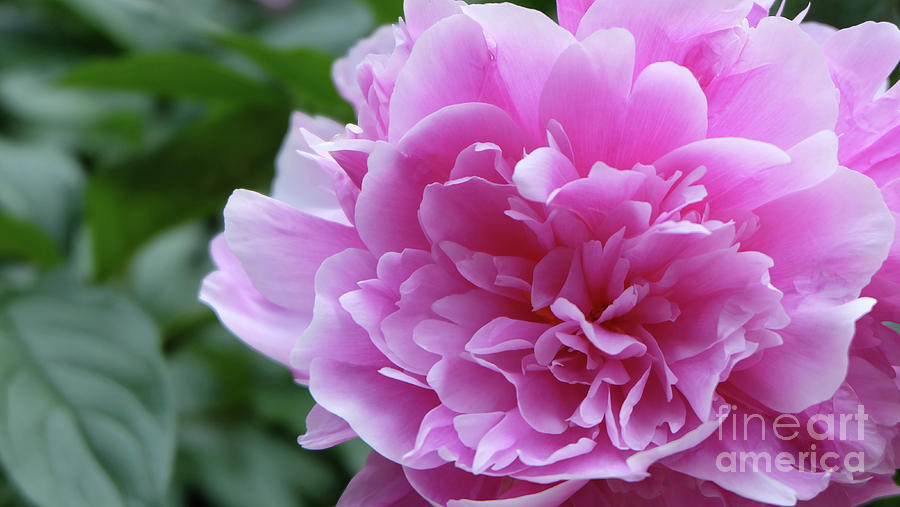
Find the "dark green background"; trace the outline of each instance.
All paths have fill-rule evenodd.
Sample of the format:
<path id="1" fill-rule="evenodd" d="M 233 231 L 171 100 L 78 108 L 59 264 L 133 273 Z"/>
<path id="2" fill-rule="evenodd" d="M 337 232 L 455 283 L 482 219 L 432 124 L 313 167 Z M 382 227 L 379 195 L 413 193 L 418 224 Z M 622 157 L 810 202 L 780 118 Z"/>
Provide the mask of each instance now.
<path id="1" fill-rule="evenodd" d="M 293 7 L 273 11 L 248 0 L 0 0 L 0 463 L 0 505 L 86 505 L 261 506 L 332 505 L 367 454 L 366 446 L 354 441 L 327 451 L 307 452 L 294 445 L 312 401 L 305 390 L 294 385 L 286 371 L 251 352 L 223 330 L 211 312 L 196 301 L 200 280 L 210 269 L 207 242 L 221 227 L 221 211 L 232 188 L 266 189 L 273 176 L 273 161 L 293 108 L 352 122 L 352 110 L 337 97 L 329 78 L 330 62 L 380 23 L 394 21 L 401 13 L 400 2 L 379 0 L 297 0 Z M 898 21 L 900 6 L 896 0 L 819 0 L 809 17 L 842 27 L 872 19 Z M 553 13 L 553 1 L 523 0 L 518 3 Z M 806 5 L 790 1 L 786 13 L 792 15 Z"/>

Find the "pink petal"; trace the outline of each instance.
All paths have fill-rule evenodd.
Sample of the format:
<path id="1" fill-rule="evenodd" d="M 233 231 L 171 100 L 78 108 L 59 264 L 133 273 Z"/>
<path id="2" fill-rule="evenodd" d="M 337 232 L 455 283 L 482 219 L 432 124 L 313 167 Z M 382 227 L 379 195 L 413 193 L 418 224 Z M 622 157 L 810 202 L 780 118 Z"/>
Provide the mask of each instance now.
<path id="1" fill-rule="evenodd" d="M 541 12 L 508 4 L 467 5 L 463 11 L 482 26 L 486 38 L 491 41 L 493 51 L 496 55 L 497 72 L 504 83 L 510 102 L 510 111 L 526 131 L 535 135 L 543 135 L 543 125 L 538 125 L 538 110 L 539 98 L 556 59 L 576 38 Z"/>
<path id="2" fill-rule="evenodd" d="M 728 382 L 741 389 L 756 400 L 781 413 L 796 413 L 831 397 L 846 377 L 848 365 L 848 352 L 855 330 L 856 321 L 871 310 L 875 300 L 863 298 L 838 306 L 812 302 L 791 312 L 791 322 L 788 327 L 779 331 L 784 341 L 783 345 L 762 351 L 762 359 L 749 369 L 733 372 Z"/>
<path id="3" fill-rule="evenodd" d="M 634 0 L 630 2 L 622 2 L 618 0 L 596 0 L 587 11 L 581 21 L 577 33 L 578 39 L 583 39 L 598 30 L 616 27 L 624 28 L 631 32 L 638 43 L 635 71 L 639 71 L 653 62 L 666 61 L 682 62 L 683 58 L 698 41 L 698 37 L 739 25 L 752 6 L 752 0 L 700 0 L 686 3 L 678 0 Z"/>
<path id="4" fill-rule="evenodd" d="M 211 242 L 211 253 L 218 270 L 210 274 L 204 279 L 200 292 L 200 299 L 214 310 L 221 321 L 229 330 L 246 343 L 263 354 L 285 365 L 290 363 L 289 358 L 291 349 L 309 323 L 312 316 L 310 311 L 295 311 L 276 305 L 261 295 L 254 287 L 235 256 L 230 252 L 223 235 L 219 235 Z M 306 372 L 297 372 L 302 377 L 306 377 Z"/>
<path id="5" fill-rule="evenodd" d="M 787 294 L 814 295 L 841 302 L 855 298 L 879 268 L 886 257 L 893 240 L 894 228 L 893 219 L 874 183 L 863 175 L 841 168 L 823 182 L 810 188 L 786 195 L 759 208 L 755 212 L 760 221 L 758 231 L 744 243 L 744 248 L 764 252 L 775 261 L 771 274 L 772 283 Z"/>
<path id="6" fill-rule="evenodd" d="M 506 317 L 498 317 L 480 329 L 472 336 L 470 341 L 465 345 L 466 350 L 475 354 L 488 354 L 513 350 L 526 350 L 532 348 L 538 337 L 551 326 L 534 322 L 510 319 Z"/>
<path id="7" fill-rule="evenodd" d="M 373 343 L 368 333 L 354 321 L 350 314 L 343 308 L 339 300 L 341 296 L 357 289 L 359 281 L 370 279 L 374 276 L 375 261 L 368 252 L 360 250 L 348 250 L 326 260 L 317 274 L 315 283 L 316 295 L 312 321 L 299 338 L 291 352 L 291 365 L 301 371 L 308 371 L 312 361 L 317 358 L 328 358 L 363 365 L 371 365 L 375 371 L 382 366 L 389 366 L 389 362 Z"/>
<path id="8" fill-rule="evenodd" d="M 360 237 L 365 244 L 375 255 L 380 256 L 387 252 L 400 252 L 406 249 L 430 250 L 430 248 L 418 222 L 416 214 L 424 187 L 432 181 L 431 175 L 417 172 L 414 164 L 407 158 L 388 145 L 379 145 L 369 158 L 369 172 L 366 174 L 356 208 L 356 226 Z"/>
<path id="9" fill-rule="evenodd" d="M 330 119 L 319 117 L 314 118 L 296 111 L 291 118 L 291 126 L 276 159 L 276 176 L 272 186 L 272 198 L 285 202 L 306 213 L 324 219 L 349 224 L 336 194 L 334 172 L 342 170 L 334 162 L 317 155 L 311 147 L 301 131 L 305 130 L 321 139 L 328 140 L 344 132 L 343 127 Z M 335 167 L 330 171 L 325 168 L 325 164 L 331 164 Z"/>
<path id="10" fill-rule="evenodd" d="M 411 486 L 403 473 L 403 467 L 383 457 L 376 452 L 372 452 L 367 459 L 365 466 L 350 482 L 337 503 L 337 507 L 360 507 L 364 506 L 393 507 L 426 507 L 430 505 Z"/>
<path id="11" fill-rule="evenodd" d="M 833 130 L 837 119 L 838 107 L 837 94 L 831 79 L 825 58 L 819 45 L 792 21 L 781 18 L 770 17 L 762 20 L 757 28 L 752 30 L 738 62 L 728 72 L 717 78 L 706 88 L 710 118 L 709 137 L 742 137 L 768 142 L 785 150 L 823 130 Z"/>
<path id="12" fill-rule="evenodd" d="M 562 386 L 556 378 L 547 370 L 525 371 L 516 382 L 516 388 L 519 410 L 524 420 L 538 432 L 552 434 L 562 434 L 568 427 L 568 418 L 573 415 L 578 406 L 585 396 L 587 390 L 585 386 Z"/>
<path id="13" fill-rule="evenodd" d="M 527 155 L 516 165 L 513 179 L 520 194 L 527 199 L 539 202 L 547 202 L 553 192 L 579 176 L 572 162 L 558 151 L 547 147 L 542 147 Z"/>
<path id="14" fill-rule="evenodd" d="M 675 148 L 705 138 L 707 129 L 707 109 L 706 98 L 698 83 L 689 70 L 669 62 L 649 64 L 638 76 L 629 95 L 627 114 L 616 156 L 610 165 L 622 169 L 629 169 L 636 163 L 649 164 Z"/>
<path id="15" fill-rule="evenodd" d="M 377 54 L 381 55 L 390 54 L 395 46 L 394 32 L 392 26 L 381 26 L 370 36 L 362 40 L 353 46 L 346 56 L 336 61 L 332 68 L 332 77 L 338 91 L 342 97 L 353 105 L 357 110 L 366 106 L 367 102 L 359 85 L 358 66 L 371 54 Z"/>
<path id="16" fill-rule="evenodd" d="M 841 93 L 841 115 L 850 115 L 854 110 L 871 101 L 877 92 L 885 87 L 889 76 L 900 60 L 900 31 L 895 24 L 867 22 L 857 26 L 838 31 L 829 37 L 823 45 L 834 81 Z"/>
<path id="17" fill-rule="evenodd" d="M 575 33 L 582 18 L 589 8 L 594 2 L 594 0 L 557 0 L 557 14 L 561 26 L 573 33 Z"/>
<path id="18" fill-rule="evenodd" d="M 768 470 L 763 462 L 755 472 L 750 461 L 742 472 L 739 466 L 733 471 L 722 471 L 717 466 L 717 457 L 722 453 L 735 453 L 735 463 L 739 463 L 740 453 L 751 451 L 774 460 L 780 452 L 787 452 L 797 459 L 797 454 L 801 449 L 789 442 L 785 443 L 772 435 L 772 421 L 760 422 L 759 417 L 749 417 L 745 440 L 744 423 L 748 412 L 735 412 L 727 418 L 722 432 L 707 439 L 689 451 L 666 461 L 667 466 L 677 471 L 693 476 L 698 479 L 712 481 L 724 489 L 738 494 L 747 499 L 771 505 L 792 506 L 799 500 L 808 500 L 816 496 L 828 486 L 829 477 L 824 473 L 804 472 L 794 468 L 786 472 L 778 470 L 774 465 Z M 737 432 L 731 432 L 732 423 L 737 424 Z M 729 462 L 723 458 L 720 463 L 727 467 Z M 768 432 L 763 439 L 762 430 Z M 737 433 L 738 440 L 731 438 Z"/>
<path id="19" fill-rule="evenodd" d="M 435 390 L 445 407 L 459 413 L 481 413 L 499 411 L 504 411 L 515 406 L 515 389 L 500 374 L 469 360 L 452 357 L 445 357 L 434 365 L 428 373 L 428 384 Z"/>
<path id="20" fill-rule="evenodd" d="M 540 124 L 548 126 L 554 121 L 566 134 L 573 150 L 575 166 L 585 175 L 596 161 L 612 162 L 623 125 L 627 98 L 631 88 L 634 62 L 634 39 L 629 32 L 619 29 L 597 31 L 580 44 L 574 44 L 561 54 L 552 70 L 540 99 Z"/>
<path id="21" fill-rule="evenodd" d="M 307 416 L 306 423 L 307 432 L 298 439 L 301 446 L 307 449 L 317 450 L 329 448 L 357 437 L 355 433 L 344 420 L 326 410 L 317 404 L 311 410 Z"/>
<path id="22" fill-rule="evenodd" d="M 454 15 L 443 19 L 424 32 L 413 48 L 408 61 L 398 75 L 391 99 L 390 114 L 389 139 L 397 141 L 420 120 L 446 106 L 469 102 L 483 102 L 505 108 L 508 104 L 493 52 L 486 43 L 482 27 L 473 19 L 464 15 Z"/>
<path id="23" fill-rule="evenodd" d="M 495 507 L 539 507 L 561 504 L 584 485 L 587 481 L 572 481 L 549 485 L 532 483 L 499 477 L 477 476 L 456 468 L 451 464 L 432 470 L 414 470 L 406 467 L 405 473 L 413 487 L 424 497 L 435 504 L 456 507 L 476 506 Z"/>
<path id="24" fill-rule="evenodd" d="M 538 256 L 540 247 L 533 233 L 524 225 L 506 215 L 509 206 L 508 199 L 515 194 L 515 190 L 507 186 L 500 186 L 475 177 L 442 185 L 434 184 L 426 188 L 419 214 L 422 225 L 432 245 L 446 241 L 457 243 L 472 251 L 488 253 L 494 255 L 534 258 Z"/>
<path id="25" fill-rule="evenodd" d="M 418 39 L 422 34 L 426 30 L 442 19 L 461 13 L 463 3 L 457 0 L 405 0 L 403 4 L 404 15 L 403 18 L 410 33 L 413 39 Z"/>
<path id="26" fill-rule="evenodd" d="M 516 158 L 529 143 L 526 135 L 506 111 L 494 105 L 476 102 L 447 105 L 428 115 L 409 129 L 397 143 L 399 150 L 403 153 L 425 165 L 425 169 L 419 169 L 420 172 L 427 172 L 433 176 L 435 181 L 444 181 L 457 162 L 460 154 L 464 149 L 476 143 L 490 143 L 498 146 L 501 151 Z M 434 141 L 441 138 L 441 142 Z"/>
<path id="27" fill-rule="evenodd" d="M 315 358 L 310 367 L 310 391 L 317 403 L 330 412 L 345 420 L 358 435 L 377 452 L 394 461 L 401 462 L 404 455 L 413 449 L 420 424 L 427 413 L 440 402 L 432 391 L 383 376 L 370 366 L 358 366 L 322 358 Z M 430 458 L 423 466 L 435 466 L 441 461 Z M 383 410 L 388 405 L 394 410 Z"/>
<path id="28" fill-rule="evenodd" d="M 230 198 L 225 209 L 225 237 L 230 249 L 240 261 L 254 286 L 269 300 L 284 307 L 306 310 L 312 305 L 314 297 L 313 280 L 316 272 L 321 264 L 327 257 L 347 249 L 363 246 L 353 228 L 306 214 L 288 205 L 254 192 L 239 189 Z"/>

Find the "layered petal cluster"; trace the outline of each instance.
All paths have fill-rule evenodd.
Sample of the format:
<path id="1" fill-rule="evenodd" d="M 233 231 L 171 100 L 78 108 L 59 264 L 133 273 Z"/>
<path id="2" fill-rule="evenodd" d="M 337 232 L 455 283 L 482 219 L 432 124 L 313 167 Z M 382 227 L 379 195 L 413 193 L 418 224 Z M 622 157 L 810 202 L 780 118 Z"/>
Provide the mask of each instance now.
<path id="1" fill-rule="evenodd" d="M 296 113 L 280 155 L 271 197 L 238 189 L 225 208 L 225 231 L 211 246 L 218 269 L 205 280 L 201 295 L 231 331 L 251 346 L 291 369 L 317 400 L 300 444 L 318 450 L 360 436 L 375 452 L 341 498 L 344 505 L 795 505 L 854 505 L 898 491 L 892 482 L 900 419 L 900 336 L 882 323 L 900 321 L 900 248 L 894 244 L 900 170 L 900 91 L 884 86 L 900 55 L 900 32 L 894 25 L 870 23 L 839 32 L 767 14 L 772 3 L 747 0 L 559 0 L 559 24 L 535 11 L 507 4 L 470 5 L 450 0 L 406 0 L 404 21 L 378 30 L 334 66 L 334 82 L 358 113 L 358 123 L 346 126 Z M 723 469 L 721 456 L 743 452 L 796 455 L 831 452 L 839 467 L 818 461 L 775 469 Z M 765 432 L 787 415 L 811 431 L 786 440 Z M 851 424 L 839 437 L 821 424 L 830 418 Z M 744 425 L 742 434 L 722 430 L 736 420 Z"/>

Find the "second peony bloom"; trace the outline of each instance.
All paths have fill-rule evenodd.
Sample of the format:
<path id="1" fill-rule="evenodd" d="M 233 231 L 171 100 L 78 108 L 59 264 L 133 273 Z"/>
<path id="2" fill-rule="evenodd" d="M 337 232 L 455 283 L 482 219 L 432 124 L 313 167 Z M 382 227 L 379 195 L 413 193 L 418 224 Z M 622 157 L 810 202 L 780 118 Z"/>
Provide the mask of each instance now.
<path id="1" fill-rule="evenodd" d="M 869 23 L 840 32 L 767 14 L 770 5 L 746 0 L 559 0 L 559 25 L 541 13 L 508 4 L 469 5 L 451 0 L 406 0 L 404 21 L 376 32 L 335 65 L 335 83 L 358 112 L 358 123 L 346 126 L 296 113 L 280 156 L 272 197 L 239 189 L 225 208 L 225 232 L 211 246 L 218 270 L 207 277 L 201 295 L 231 331 L 253 347 L 290 368 L 317 400 L 300 444 L 318 450 L 359 436 L 374 449 L 367 466 L 345 491 L 342 505 L 630 506 L 635 505 L 854 505 L 899 491 L 891 480 L 898 446 L 900 336 L 882 323 L 900 321 L 898 250 L 894 238 L 900 171 L 900 87 L 886 91 L 887 78 L 900 58 L 900 32 L 894 25 Z"/>

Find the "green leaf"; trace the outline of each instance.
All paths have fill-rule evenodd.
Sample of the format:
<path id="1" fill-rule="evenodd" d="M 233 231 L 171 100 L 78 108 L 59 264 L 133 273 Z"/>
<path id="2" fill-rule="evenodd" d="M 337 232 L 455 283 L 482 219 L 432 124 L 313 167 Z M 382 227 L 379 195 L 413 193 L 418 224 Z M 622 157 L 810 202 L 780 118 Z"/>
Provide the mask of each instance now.
<path id="1" fill-rule="evenodd" d="M 121 47 L 136 49 L 154 49 L 171 47 L 189 38 L 195 29 L 194 25 L 197 21 L 190 15 L 191 11 L 188 7 L 180 6 L 178 1 L 166 0 L 46 0 L 66 9 L 82 20 L 84 25 L 91 27 Z M 180 2 L 184 4 L 189 4 L 194 2 Z"/>
<path id="2" fill-rule="evenodd" d="M 134 149 L 160 119 L 169 119 L 154 110 L 153 98 L 132 93 L 67 88 L 58 84 L 59 77 L 69 65 L 54 61 L 41 60 L 13 68 L 3 69 L 0 73 L 0 111 L 9 115 L 17 136 L 56 147 L 54 151 L 64 147 L 99 159 L 109 159 Z"/>
<path id="3" fill-rule="evenodd" d="M 214 320 L 208 324 L 183 335 L 172 337 L 166 344 L 170 354 L 170 367 L 175 384 L 183 386 L 176 394 L 180 414 L 193 416 L 210 413 L 223 419 L 257 419 L 263 425 L 285 428 L 290 436 L 304 432 L 305 417 L 314 404 L 308 390 L 297 386 L 293 381 L 290 371 L 282 365 L 255 353 L 230 333 L 218 322 Z"/>
<path id="4" fill-rule="evenodd" d="M 61 258 L 58 248 L 50 238 L 38 227 L 30 223 L 16 219 L 0 212 L 0 257 L 8 257 L 19 258 L 34 262 L 42 267 L 50 267 L 60 262 Z"/>
<path id="5" fill-rule="evenodd" d="M 2 384 L 0 407 L 0 460 L 12 481 L 29 501 L 41 506 L 124 506 L 161 504 L 169 480 L 174 444 L 174 419 L 173 402 L 159 346 L 159 336 L 152 322 L 130 303 L 110 292 L 63 286 L 47 287 L 34 293 L 4 298 L 0 304 L 0 377 Z"/>
<path id="6" fill-rule="evenodd" d="M 179 474 L 198 489 L 209 504 L 225 507 L 242 507 L 253 505 L 272 507 L 300 507 L 308 505 L 333 505 L 342 488 L 337 471 L 321 460 L 319 454 L 304 450 L 290 437 L 282 438 L 247 425 L 218 425 L 199 423 L 186 424 L 180 436 Z"/>
<path id="7" fill-rule="evenodd" d="M 217 114 L 150 152 L 127 161 L 97 175 L 89 183 L 86 202 L 88 219 L 91 231 L 96 275 L 102 279 L 121 272 L 136 250 L 154 234 L 170 226 L 201 216 L 220 215 L 228 196 L 236 188 L 261 188 L 272 180 L 274 160 L 287 127 L 288 111 L 277 107 L 259 107 L 255 106 L 230 110 Z"/>
<path id="8" fill-rule="evenodd" d="M 48 145 L 17 144 L 0 138 L 0 214 L 8 215 L 4 227 L 21 228 L 14 224 L 7 223 L 33 224 L 38 228 L 37 232 L 54 241 L 58 248 L 63 247 L 67 241 L 72 223 L 79 210 L 83 185 L 83 177 L 80 166 L 68 153 Z M 34 232 L 24 233 L 33 237 Z"/>
<path id="9" fill-rule="evenodd" d="M 333 448 L 340 457 L 342 463 L 351 476 L 354 475 L 362 469 L 365 463 L 367 458 L 372 450 L 368 445 L 359 438 L 356 438 L 338 445 Z"/>
<path id="10" fill-rule="evenodd" d="M 17 144 L 0 138 L 0 257 L 9 257 L 25 259 L 44 267 L 55 265 L 61 260 L 61 253 L 68 244 L 71 226 L 79 211 L 83 179 L 79 165 L 71 156 L 51 146 L 41 145 Z"/>
<path id="11" fill-rule="evenodd" d="M 364 3 L 357 0 L 341 0 L 315 1 L 305 0 L 299 8 L 283 11 L 260 28 L 254 35 L 271 46 L 283 48 L 314 48 L 336 55 L 343 55 L 358 41 L 373 32 L 374 19 L 371 10 Z"/>
<path id="12" fill-rule="evenodd" d="M 151 314 L 164 330 L 176 329 L 206 316 L 210 312 L 198 299 L 197 292 L 205 275 L 213 270 L 208 251 L 210 235 L 199 223 L 195 222 L 167 230 L 156 236 L 138 252 L 129 268 L 127 280 L 130 292 L 146 311 Z"/>
<path id="13" fill-rule="evenodd" d="M 375 16 L 378 24 L 387 24 L 396 23 L 399 18 L 403 16 L 403 0 L 364 0 Z"/>
<path id="14" fill-rule="evenodd" d="M 898 23 L 900 12 L 896 0 L 857 0 L 853 2 L 848 2 L 844 0 L 820 0 L 813 3 L 806 21 L 818 21 L 839 28 L 844 28 L 852 26 L 868 21 L 888 21 Z M 783 15 L 792 18 L 809 4 L 808 0 L 787 0 Z"/>
<path id="15" fill-rule="evenodd" d="M 180 421 L 179 446 L 176 474 L 181 483 L 174 486 L 192 493 L 185 505 L 203 504 L 230 507 L 251 505 L 280 506 L 333 505 L 346 481 L 345 468 L 334 451 L 314 452 L 302 450 L 296 443 L 296 436 L 302 432 L 306 415 L 314 403 L 307 390 L 294 384 L 288 369 L 251 351 L 216 321 L 171 344 L 169 365 L 173 381 L 180 387 L 176 393 Z"/>
<path id="16" fill-rule="evenodd" d="M 72 67 L 65 73 L 60 82 L 65 85 L 89 88 L 124 90 L 143 93 L 209 100 L 252 101 L 259 102 L 278 100 L 278 95 L 269 88 L 224 66 L 212 58 L 197 53 L 173 52 L 171 53 L 135 54 L 118 58 L 107 58 L 90 60 Z"/>
<path id="17" fill-rule="evenodd" d="M 19 498 L 12 486 L 7 483 L 0 474 L 0 507 L 22 507 L 26 504 L 21 500 Z"/>
<path id="18" fill-rule="evenodd" d="M 331 76 L 332 56 L 313 49 L 280 49 L 271 47 L 255 39 L 237 34 L 220 34 L 217 38 L 222 45 L 239 53 L 257 65 L 285 87 L 293 97 L 296 108 L 315 114 L 326 114 L 342 120 L 352 120 L 352 109 L 338 94 L 332 82 Z"/>

